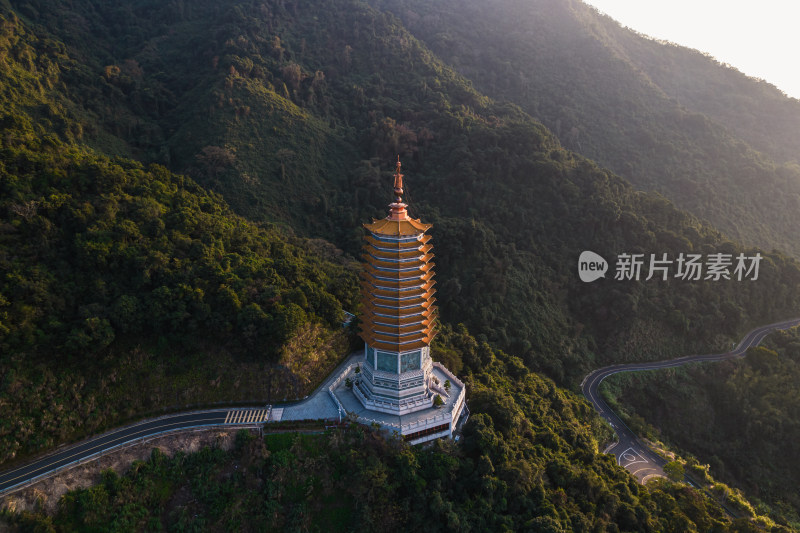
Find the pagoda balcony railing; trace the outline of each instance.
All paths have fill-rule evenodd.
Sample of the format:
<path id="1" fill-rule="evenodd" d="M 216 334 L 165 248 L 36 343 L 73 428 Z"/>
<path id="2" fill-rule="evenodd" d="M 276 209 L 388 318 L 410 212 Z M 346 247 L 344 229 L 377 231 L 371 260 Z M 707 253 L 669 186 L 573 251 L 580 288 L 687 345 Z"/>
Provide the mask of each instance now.
<path id="1" fill-rule="evenodd" d="M 352 391 L 357 395 L 364 405 L 394 409 L 418 407 L 424 405 L 429 405 L 431 401 L 430 396 L 426 395 L 410 400 L 400 400 L 396 401 L 382 400 L 368 397 L 361 388 L 361 383 L 355 382 Z M 400 427 L 399 425 L 383 422 L 382 425 L 392 425 L 396 427 Z"/>
<path id="2" fill-rule="evenodd" d="M 384 426 L 398 428 L 403 433 L 410 432 L 411 429 L 419 430 L 438 425 L 446 421 L 455 422 L 453 419 L 455 413 L 458 413 L 458 409 L 453 409 L 441 413 L 434 416 L 404 424 L 391 423 L 375 419 L 371 419 L 361 416 L 358 418 L 371 422 L 375 422 Z M 457 403 L 453 404 L 460 409 L 463 402 L 464 395 L 460 394 Z"/>
<path id="3" fill-rule="evenodd" d="M 401 346 L 405 344 L 411 344 L 419 342 L 419 341 L 423 339 L 414 339 L 406 341 L 399 341 L 385 340 L 381 338 L 376 338 L 375 341 L 379 343 Z"/>
<path id="4" fill-rule="evenodd" d="M 395 254 L 388 257 L 381 256 L 377 256 L 371 253 L 365 253 L 363 256 L 368 263 L 374 266 L 384 265 L 388 265 L 394 268 L 394 264 L 409 264 L 413 263 L 420 267 L 424 264 L 426 264 L 434 258 L 434 254 L 430 253 L 421 254 L 407 258 L 405 257 L 400 257 Z"/>
<path id="5" fill-rule="evenodd" d="M 436 425 L 448 419 L 451 423 L 455 423 L 454 417 L 459 413 L 465 398 L 465 388 L 462 388 L 457 398 L 453 403 L 451 408 L 437 415 L 425 419 L 407 423 L 400 426 L 402 432 L 411 429 L 421 430 L 427 427 Z"/>
<path id="6" fill-rule="evenodd" d="M 383 299 L 398 300 L 398 301 L 407 300 L 420 299 L 421 295 L 417 294 L 408 296 L 398 297 L 392 296 L 376 295 L 372 294 L 377 298 Z"/>
<path id="7" fill-rule="evenodd" d="M 420 267 L 416 266 L 407 268 L 394 268 L 384 267 L 373 265 L 371 266 L 376 269 L 383 272 L 407 272 L 420 271 Z"/>
<path id="8" fill-rule="evenodd" d="M 424 300 L 423 302 L 417 303 L 410 305 L 394 305 L 396 306 L 382 304 L 376 302 L 372 304 L 376 307 L 394 309 L 411 309 L 415 307 L 423 307 Z"/>
<path id="9" fill-rule="evenodd" d="M 399 280 L 396 278 L 391 278 L 377 275 L 373 274 L 373 278 L 384 281 L 392 281 L 396 282 Z M 415 279 L 421 279 L 422 275 L 417 276 L 411 276 L 405 277 L 400 280 L 404 282 L 411 281 Z M 419 269 L 411 269 L 412 272 Z"/>
<path id="10" fill-rule="evenodd" d="M 413 246 L 405 248 L 392 248 L 382 247 L 375 244 L 370 244 L 369 246 L 374 249 L 382 252 L 393 253 L 402 253 L 417 252 L 422 246 Z"/>
<path id="11" fill-rule="evenodd" d="M 359 362 L 354 362 L 347 366 L 345 369 L 337 378 L 328 388 L 329 394 L 337 408 L 340 422 L 341 422 L 342 416 L 346 416 L 347 412 L 335 394 L 334 391 L 339 385 L 343 379 L 345 379 L 352 369 L 360 364 Z"/>
<path id="12" fill-rule="evenodd" d="M 367 244 L 374 247 L 390 247 L 391 250 L 396 251 L 402 251 L 416 249 L 427 244 L 431 240 L 431 236 L 426 234 L 419 235 L 417 238 L 412 238 L 412 240 L 400 241 L 395 240 L 375 239 L 372 233 L 365 238 Z M 394 238 L 390 236 L 389 239 Z"/>
<path id="13" fill-rule="evenodd" d="M 382 242 L 397 243 L 406 243 L 411 242 L 418 241 L 420 235 L 416 235 L 412 237 L 389 237 L 382 235 L 370 232 L 370 235 L 377 240 Z"/>
<path id="14" fill-rule="evenodd" d="M 394 338 L 405 343 L 410 340 L 413 341 L 419 341 L 426 337 L 426 331 L 416 331 L 406 334 L 401 334 L 389 333 L 381 331 L 376 331 L 375 334 L 383 338 Z M 386 342 L 394 344 L 394 341 L 385 341 L 381 340 L 380 342 Z M 412 335 L 414 338 L 409 339 Z"/>
<path id="15" fill-rule="evenodd" d="M 400 263 L 407 262 L 422 261 L 424 257 L 424 254 L 408 257 L 388 257 L 376 256 L 371 253 L 366 254 L 372 258 L 378 261 L 389 262 L 395 262 Z"/>
<path id="16" fill-rule="evenodd" d="M 378 326 L 389 327 L 393 328 L 406 327 L 412 327 L 424 325 L 423 324 L 424 321 L 419 321 L 402 324 L 402 326 L 398 326 L 397 324 L 390 324 L 374 320 L 372 325 Z"/>
<path id="17" fill-rule="evenodd" d="M 430 305 L 431 300 L 435 299 L 431 296 L 423 298 L 423 297 L 416 298 L 411 300 L 403 301 L 398 300 L 394 301 L 382 298 L 373 300 L 372 305 L 374 307 L 397 309 L 410 309 L 417 306 L 425 308 Z"/>
<path id="18" fill-rule="evenodd" d="M 375 317 L 365 315 L 363 321 L 364 326 L 363 330 L 368 330 L 372 331 L 377 329 L 399 333 L 422 330 L 432 325 L 431 320 L 424 321 L 416 320 L 415 322 L 407 323 L 400 323 L 388 324 L 381 322 Z"/>
<path id="19" fill-rule="evenodd" d="M 427 318 L 418 313 L 415 315 L 405 315 L 398 317 L 394 315 L 374 316 L 378 314 L 377 313 L 370 315 L 365 315 L 362 320 L 366 323 L 380 320 L 382 317 L 384 320 L 388 318 L 397 319 L 401 320 L 410 318 L 416 321 L 424 320 Z M 405 327 L 407 324 L 396 324 L 391 327 Z M 409 324 L 409 328 L 412 324 Z"/>
<path id="20" fill-rule="evenodd" d="M 464 383 L 458 378 L 455 375 L 439 362 L 434 362 L 433 366 L 442 372 L 452 382 L 463 389 L 465 388 Z"/>
<path id="21" fill-rule="evenodd" d="M 382 317 L 391 318 L 398 318 L 398 316 L 396 315 L 390 315 L 379 313 L 377 311 L 373 313 L 375 314 L 374 315 Z M 401 318 L 408 318 L 418 316 L 423 316 L 423 313 L 416 313 L 412 314 L 405 314 L 400 317 Z"/>
<path id="22" fill-rule="evenodd" d="M 384 336 L 399 337 L 397 338 L 412 336 L 410 335 L 418 336 L 422 335 L 423 336 L 425 328 L 419 328 L 409 332 L 395 332 L 377 329 L 373 329 L 373 332 L 378 335 Z"/>
<path id="23" fill-rule="evenodd" d="M 418 293 L 425 293 L 424 285 L 413 285 L 406 287 L 393 287 L 381 285 L 377 285 L 374 283 L 366 282 L 375 290 L 389 292 L 400 293 L 410 291 L 415 291 Z M 432 286 L 434 283 L 431 283 Z"/>

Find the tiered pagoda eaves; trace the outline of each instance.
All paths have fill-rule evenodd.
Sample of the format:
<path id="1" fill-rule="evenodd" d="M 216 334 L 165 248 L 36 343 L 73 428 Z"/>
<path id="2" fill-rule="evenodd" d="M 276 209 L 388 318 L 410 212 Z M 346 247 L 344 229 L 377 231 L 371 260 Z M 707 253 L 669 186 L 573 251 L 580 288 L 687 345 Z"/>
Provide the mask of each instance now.
<path id="1" fill-rule="evenodd" d="M 365 272 L 362 281 L 362 294 L 365 311 L 362 318 L 364 325 L 362 336 L 366 343 L 373 348 L 395 352 L 418 350 L 429 346 L 435 334 L 435 305 L 431 237 L 425 233 L 431 226 L 409 217 L 401 197 L 403 193 L 399 160 L 395 176 L 394 191 L 397 196 L 395 203 L 390 204 L 391 211 L 388 218 L 364 225 L 369 232 L 364 248 Z"/>
<path id="2" fill-rule="evenodd" d="M 361 336 L 365 343 L 365 356 L 362 372 L 363 377 L 356 386 L 356 396 L 367 409 L 389 414 L 402 415 L 433 408 L 436 394 L 443 393 L 443 378 L 450 373 L 439 364 L 435 372 L 430 353 L 430 344 L 436 334 L 437 310 L 435 304 L 431 236 L 426 233 L 432 226 L 409 217 L 406 204 L 402 202 L 403 188 L 403 176 L 400 172 L 401 165 L 398 158 L 394 179 L 395 202 L 390 205 L 389 217 L 364 225 L 368 232 L 365 238 L 364 253 L 365 267 L 362 277 L 362 329 Z M 450 433 L 452 424 L 445 429 Z"/>

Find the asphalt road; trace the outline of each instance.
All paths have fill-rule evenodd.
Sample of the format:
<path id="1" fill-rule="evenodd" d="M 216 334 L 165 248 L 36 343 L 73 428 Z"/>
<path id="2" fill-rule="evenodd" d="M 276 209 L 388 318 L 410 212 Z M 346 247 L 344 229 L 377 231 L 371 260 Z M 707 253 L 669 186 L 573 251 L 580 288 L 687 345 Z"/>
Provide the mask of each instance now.
<path id="1" fill-rule="evenodd" d="M 262 408 L 232 408 L 227 409 L 174 414 L 133 424 L 51 453 L 35 461 L 12 470 L 0 473 L 0 495 L 41 475 L 52 473 L 60 468 L 85 459 L 118 446 L 166 432 L 197 427 L 251 425 L 265 421 L 266 410 Z M 586 376 L 581 386 L 583 394 L 612 426 L 618 435 L 618 443 L 606 450 L 617 457 L 619 464 L 631 471 L 642 482 L 653 476 L 663 475 L 662 465 L 666 462 L 641 442 L 638 438 L 607 405 L 598 392 L 599 385 L 608 376 L 621 372 L 653 370 L 674 367 L 695 362 L 718 361 L 742 356 L 749 347 L 757 345 L 767 334 L 776 329 L 786 329 L 800 324 L 800 318 L 759 327 L 748 334 L 733 351 L 724 354 L 694 355 L 665 361 L 614 365 L 597 370 Z M 317 390 L 321 390 L 333 378 L 328 378 Z M 312 400 L 310 398 L 292 405 L 302 405 Z M 340 364 L 337 370 L 349 362 L 349 358 Z"/>
<path id="2" fill-rule="evenodd" d="M 267 410 L 263 407 L 257 408 L 241 407 L 237 408 L 210 410 L 171 414 L 155 419 L 145 420 L 63 448 L 12 470 L 0 472 L 0 495 L 13 491 L 37 477 L 55 473 L 60 468 L 108 451 L 118 446 L 147 438 L 164 432 L 212 426 L 246 426 L 266 422 Z M 363 352 L 356 352 L 341 362 L 323 383 L 310 395 L 301 401 L 279 404 L 280 412 L 290 409 L 301 409 L 318 401 L 320 393 L 324 394 L 326 403 L 330 401 L 327 397 L 327 388 L 346 365 L 356 358 L 363 357 Z"/>
<path id="3" fill-rule="evenodd" d="M 581 385 L 583 394 L 605 420 L 612 426 L 618 437 L 618 442 L 604 451 L 608 453 L 613 453 L 617 458 L 619 464 L 628 470 L 643 483 L 652 477 L 664 476 L 663 466 L 667 461 L 654 452 L 639 439 L 609 407 L 599 393 L 599 386 L 604 379 L 614 374 L 625 372 L 632 372 L 662 369 L 676 367 L 695 362 L 713 362 L 742 357 L 748 348 L 758 345 L 772 330 L 791 328 L 800 324 L 800 319 L 794 319 L 759 327 L 749 332 L 733 350 L 722 354 L 692 355 L 664 361 L 613 365 L 596 370 L 585 377 Z"/>
<path id="4" fill-rule="evenodd" d="M 255 409 L 245 408 L 233 408 L 229 409 L 175 414 L 144 421 L 112 431 L 72 446 L 57 451 L 28 464 L 9 471 L 0 473 L 0 495 L 16 486 L 26 483 L 40 475 L 52 472 L 62 467 L 90 457 L 96 454 L 126 443 L 132 442 L 166 432 L 175 430 L 206 426 L 243 426 L 263 422 L 268 411 L 264 407 Z"/>

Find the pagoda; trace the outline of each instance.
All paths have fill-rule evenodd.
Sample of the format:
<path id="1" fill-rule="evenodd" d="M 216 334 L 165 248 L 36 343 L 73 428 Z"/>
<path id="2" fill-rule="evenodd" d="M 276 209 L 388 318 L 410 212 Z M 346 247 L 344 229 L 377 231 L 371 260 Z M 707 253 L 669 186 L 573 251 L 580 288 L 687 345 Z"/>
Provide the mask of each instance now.
<path id="1" fill-rule="evenodd" d="M 394 179 L 395 202 L 391 203 L 389 217 L 364 225 L 368 232 L 365 237 L 364 252 L 365 268 L 362 275 L 362 326 L 361 337 L 365 343 L 365 355 L 362 367 L 363 378 L 358 385 L 357 397 L 368 410 L 400 415 L 431 408 L 441 383 L 432 373 L 433 364 L 430 353 L 430 344 L 436 334 L 436 318 L 434 268 L 431 237 L 425 233 L 433 226 L 409 217 L 406 204 L 402 202 L 404 175 L 400 173 L 401 165 L 398 157 Z"/>

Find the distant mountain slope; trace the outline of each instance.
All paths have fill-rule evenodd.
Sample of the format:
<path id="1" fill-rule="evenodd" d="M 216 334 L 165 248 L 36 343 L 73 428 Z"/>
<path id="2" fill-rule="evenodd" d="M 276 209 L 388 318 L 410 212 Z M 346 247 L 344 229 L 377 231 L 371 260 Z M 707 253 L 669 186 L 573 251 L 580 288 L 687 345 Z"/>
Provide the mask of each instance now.
<path id="1" fill-rule="evenodd" d="M 634 282 L 605 280 L 589 286 L 578 281 L 574 263 L 582 250 L 592 249 L 611 259 L 619 253 L 737 252 L 742 249 L 657 196 L 636 193 L 626 182 L 563 148 L 546 129 L 518 107 L 496 103 L 479 92 L 391 16 L 356 0 L 340 4 L 258 2 L 130 3 L 85 2 L 27 2 L 18 11 L 30 14 L 39 31 L 62 38 L 75 62 L 65 65 L 63 90 L 83 122 L 86 140 L 100 147 L 102 139 L 123 140 L 125 150 L 187 172 L 222 195 L 239 212 L 252 218 L 277 222 L 308 235 L 326 237 L 356 256 L 361 243 L 360 223 L 384 214 L 391 193 L 387 169 L 398 152 L 403 158 L 412 213 L 434 223 L 440 302 L 444 320 L 463 323 L 558 379 L 577 380 L 595 358 L 603 361 L 663 356 L 724 342 L 747 324 L 789 313 L 798 299 L 797 266 L 778 255 L 763 263 L 764 274 L 758 283 Z M 777 200 L 768 216 L 793 217 Z M 626 92 L 617 87 L 622 110 Z M 162 135 L 163 143 L 147 144 Z"/>
<path id="2" fill-rule="evenodd" d="M 644 39 L 576 0 L 498 0 L 390 1 L 375 0 L 372 4 L 397 14 L 412 33 L 490 97 L 515 102 L 550 128 L 565 145 L 616 171 L 639 188 L 658 191 L 696 215 L 708 220 L 730 237 L 752 245 L 780 248 L 797 255 L 800 250 L 793 233 L 800 224 L 800 168 L 797 164 L 800 102 L 781 96 L 775 89 L 723 67 L 696 53 Z"/>
<path id="3" fill-rule="evenodd" d="M 608 18 L 586 13 L 585 18 L 593 22 L 592 26 L 616 45 L 615 50 L 626 58 L 668 96 L 687 109 L 704 114 L 728 129 L 755 149 L 772 157 L 777 163 L 800 162 L 800 101 L 787 96 L 770 83 L 748 77 L 734 68 L 719 63 L 712 58 L 695 50 L 644 38 L 633 32 L 620 29 L 618 23 Z"/>

